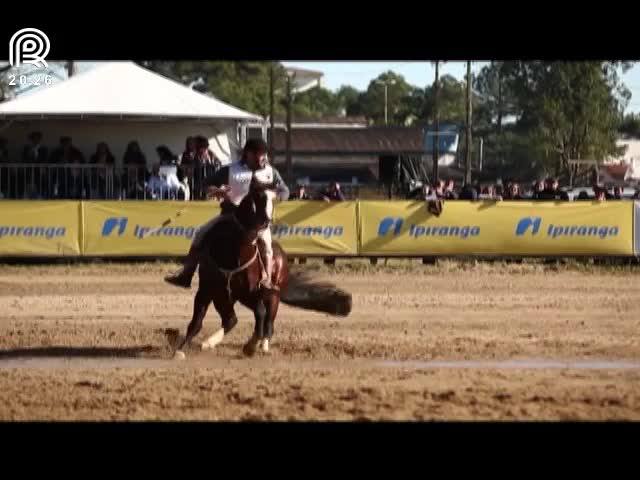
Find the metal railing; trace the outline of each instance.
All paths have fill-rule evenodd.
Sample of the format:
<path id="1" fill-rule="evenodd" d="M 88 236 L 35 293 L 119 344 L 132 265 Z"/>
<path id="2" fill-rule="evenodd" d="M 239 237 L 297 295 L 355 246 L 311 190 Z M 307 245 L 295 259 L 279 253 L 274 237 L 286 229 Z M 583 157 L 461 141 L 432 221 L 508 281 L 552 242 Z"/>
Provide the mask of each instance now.
<path id="1" fill-rule="evenodd" d="M 127 166 L 119 167 L 108 165 L 82 164 L 6 164 L 0 164 L 0 199 L 20 199 L 43 200 L 66 199 L 81 200 L 202 200 L 206 198 L 206 182 L 216 171 L 210 166 L 195 167 L 176 167 L 176 174 L 170 177 L 153 175 L 144 166 Z"/>

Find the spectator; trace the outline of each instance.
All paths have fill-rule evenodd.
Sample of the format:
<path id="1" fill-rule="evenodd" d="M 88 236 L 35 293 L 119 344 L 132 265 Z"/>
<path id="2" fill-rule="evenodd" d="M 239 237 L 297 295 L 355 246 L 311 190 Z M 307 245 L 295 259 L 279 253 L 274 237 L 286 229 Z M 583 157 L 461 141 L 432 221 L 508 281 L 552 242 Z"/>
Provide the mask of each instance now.
<path id="1" fill-rule="evenodd" d="M 65 198 L 74 199 L 80 199 L 86 197 L 88 183 L 88 178 L 84 171 L 80 168 L 72 168 L 65 170 L 58 170 L 57 185 L 59 194 Z M 50 163 L 59 164 L 81 164 L 85 163 L 85 159 L 82 153 L 78 149 L 73 146 L 71 137 L 65 136 L 60 138 L 60 146 L 52 152 L 49 161 Z"/>
<path id="2" fill-rule="evenodd" d="M 445 184 L 443 180 L 437 179 L 434 185 L 434 186 L 433 190 L 436 196 L 440 199 L 444 198 L 445 192 Z"/>
<path id="3" fill-rule="evenodd" d="M 121 181 L 124 198 L 136 198 L 138 192 L 144 191 L 142 186 L 149 176 L 146 169 L 146 158 L 137 141 L 131 141 L 127 146 L 123 159 L 124 172 Z"/>
<path id="4" fill-rule="evenodd" d="M 542 200 L 541 196 L 543 191 L 544 191 L 544 183 L 539 180 L 534 183 L 533 188 L 532 200 Z"/>
<path id="5" fill-rule="evenodd" d="M 96 151 L 90 158 L 90 164 L 95 165 L 95 167 L 90 170 L 90 183 L 89 187 L 92 197 L 102 199 L 107 199 L 107 177 L 113 171 L 112 169 L 115 164 L 115 159 L 106 142 L 99 142 L 96 147 Z"/>
<path id="6" fill-rule="evenodd" d="M 590 198 L 588 194 L 585 190 L 581 190 L 577 198 L 578 201 L 586 201 L 590 199 Z"/>
<path id="7" fill-rule="evenodd" d="M 476 188 L 475 188 L 470 184 L 465 184 L 462 189 L 458 197 L 459 201 L 460 200 L 474 201 L 478 199 L 478 194 Z"/>
<path id="8" fill-rule="evenodd" d="M 505 200 L 516 201 L 522 200 L 524 199 L 520 193 L 520 188 L 518 183 L 510 183 L 512 182 L 508 183 L 508 188 L 506 193 L 504 197 Z"/>
<path id="9" fill-rule="evenodd" d="M 598 201 L 606 201 L 607 199 L 607 193 L 606 189 L 599 187 L 598 186 L 596 191 L 595 189 L 595 199 Z"/>
<path id="10" fill-rule="evenodd" d="M 449 179 L 446 184 L 446 186 L 444 192 L 444 198 L 447 200 L 457 200 L 458 196 L 455 191 L 455 183 L 453 179 Z"/>
<path id="11" fill-rule="evenodd" d="M 637 189 L 633 197 L 634 200 L 640 200 L 640 189 Z"/>
<path id="12" fill-rule="evenodd" d="M 485 186 L 482 190 L 480 196 L 479 194 L 478 199 L 485 200 L 502 200 L 502 196 L 496 195 L 495 188 L 493 185 L 488 185 L 490 186 Z"/>
<path id="13" fill-rule="evenodd" d="M 166 179 L 160 175 L 160 163 L 155 163 L 152 167 L 152 172 L 146 185 L 147 194 L 150 198 L 154 200 L 165 199 L 169 197 L 170 186 Z"/>
<path id="14" fill-rule="evenodd" d="M 159 164 L 163 166 L 168 165 L 177 165 L 177 157 L 168 147 L 164 145 L 159 145 L 156 149 L 159 159 Z"/>
<path id="15" fill-rule="evenodd" d="M 191 167 L 195 165 L 196 151 L 196 140 L 194 137 L 188 136 L 185 142 L 185 149 L 180 158 L 180 164 L 187 167 Z"/>
<path id="16" fill-rule="evenodd" d="M 622 187 L 618 186 L 615 186 L 613 190 L 613 199 L 616 200 L 622 200 L 624 199 Z"/>
<path id="17" fill-rule="evenodd" d="M 39 168 L 24 168 L 19 170 L 18 175 L 18 194 L 20 198 L 27 196 L 30 198 L 37 198 L 40 190 L 46 188 L 46 184 L 41 187 L 41 178 L 46 175 L 46 170 Z M 23 148 L 22 161 L 23 164 L 42 164 L 47 162 L 48 155 L 48 151 L 47 147 L 42 145 L 43 136 L 41 132 L 33 132 L 28 135 L 28 144 Z"/>
<path id="18" fill-rule="evenodd" d="M 2 137 L 0 137 L 0 163 L 9 163 L 8 146 L 8 142 L 6 138 Z"/>
<path id="19" fill-rule="evenodd" d="M 194 187 L 196 198 L 206 198 L 206 189 L 205 187 L 206 179 L 213 177 L 222 166 L 220 160 L 216 158 L 214 154 L 209 148 L 209 142 L 204 136 L 197 136 L 195 139 L 195 146 L 196 150 L 194 158 L 194 172 L 193 176 L 194 183 Z"/>
<path id="20" fill-rule="evenodd" d="M 545 180 L 544 185 L 544 190 L 538 194 L 538 200 L 556 201 L 560 200 L 565 201 L 569 200 L 568 194 L 566 192 L 559 190 L 559 183 L 557 179 L 549 177 Z"/>
<path id="21" fill-rule="evenodd" d="M 323 190 L 320 194 L 320 199 L 327 202 L 334 201 L 346 201 L 342 192 L 341 192 L 339 183 L 332 181 L 329 185 L 327 189 Z"/>
<path id="22" fill-rule="evenodd" d="M 309 200 L 311 199 L 309 195 L 307 194 L 306 189 L 304 185 L 298 185 L 294 191 L 294 193 L 290 196 L 289 200 Z"/>

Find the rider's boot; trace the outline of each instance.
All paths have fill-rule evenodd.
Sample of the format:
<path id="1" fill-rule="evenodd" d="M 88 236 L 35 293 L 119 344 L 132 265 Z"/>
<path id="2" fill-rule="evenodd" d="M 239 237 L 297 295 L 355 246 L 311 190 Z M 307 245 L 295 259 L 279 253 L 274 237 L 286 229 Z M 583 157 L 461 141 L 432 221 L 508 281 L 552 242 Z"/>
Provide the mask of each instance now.
<path id="1" fill-rule="evenodd" d="M 269 256 L 270 257 L 266 257 L 265 264 L 265 274 L 260 283 L 261 287 L 266 290 L 277 291 L 280 289 L 273 285 L 272 280 L 273 262 L 273 258 Z"/>
<path id="2" fill-rule="evenodd" d="M 164 278 L 165 281 L 173 285 L 188 289 L 191 287 L 191 281 L 199 263 L 199 251 L 197 247 L 193 246 L 192 245 L 186 258 L 183 263 L 183 267 L 175 273 L 168 275 Z"/>

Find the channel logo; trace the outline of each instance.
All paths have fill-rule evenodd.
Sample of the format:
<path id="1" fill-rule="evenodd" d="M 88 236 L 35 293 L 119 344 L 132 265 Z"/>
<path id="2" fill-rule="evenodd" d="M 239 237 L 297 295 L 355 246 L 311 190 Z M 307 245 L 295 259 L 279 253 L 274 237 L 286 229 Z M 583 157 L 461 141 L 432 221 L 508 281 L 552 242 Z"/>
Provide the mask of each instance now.
<path id="1" fill-rule="evenodd" d="M 542 219 L 539 217 L 526 217 L 521 219 L 518 223 L 516 227 L 516 236 L 523 236 L 529 229 L 531 226 L 531 235 L 536 235 L 540 229 Z"/>
<path id="2" fill-rule="evenodd" d="M 385 217 L 387 218 L 382 219 L 379 225 L 378 230 L 378 236 L 385 236 L 389 231 L 393 230 L 393 234 L 396 236 L 399 235 L 403 224 L 403 218 Z"/>
<path id="3" fill-rule="evenodd" d="M 128 221 L 128 217 L 112 217 L 106 219 L 103 225 L 102 232 L 102 237 L 110 236 L 115 229 L 118 228 L 118 236 L 122 236 L 126 229 Z"/>

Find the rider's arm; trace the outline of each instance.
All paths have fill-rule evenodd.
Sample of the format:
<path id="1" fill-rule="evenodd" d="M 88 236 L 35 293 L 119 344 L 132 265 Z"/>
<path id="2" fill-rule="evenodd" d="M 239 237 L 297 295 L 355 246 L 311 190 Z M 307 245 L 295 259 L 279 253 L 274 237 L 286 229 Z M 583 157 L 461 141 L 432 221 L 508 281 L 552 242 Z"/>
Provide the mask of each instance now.
<path id="1" fill-rule="evenodd" d="M 272 167 L 273 173 L 273 178 L 276 188 L 278 200 L 285 201 L 289 198 L 290 192 L 286 184 L 282 178 L 278 170 Z"/>
<path id="2" fill-rule="evenodd" d="M 206 180 L 206 185 L 209 187 L 213 186 L 218 188 L 224 185 L 228 185 L 229 177 L 229 166 L 225 166 L 216 171 L 212 177 L 208 177 Z"/>

